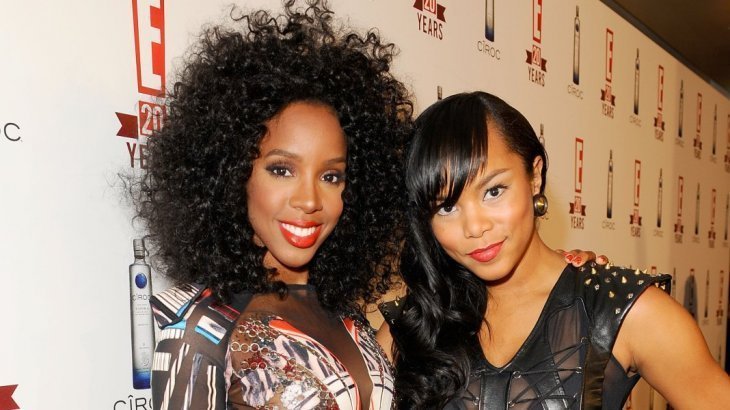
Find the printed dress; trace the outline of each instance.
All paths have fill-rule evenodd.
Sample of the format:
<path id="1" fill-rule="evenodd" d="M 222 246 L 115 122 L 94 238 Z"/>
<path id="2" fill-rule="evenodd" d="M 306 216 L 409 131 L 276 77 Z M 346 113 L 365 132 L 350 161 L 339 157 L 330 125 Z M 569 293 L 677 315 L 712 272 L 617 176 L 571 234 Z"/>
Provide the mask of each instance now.
<path id="1" fill-rule="evenodd" d="M 192 284 L 170 289 L 153 297 L 152 304 L 156 319 L 161 329 L 152 370 L 153 409 L 202 409 L 390 409 L 393 405 L 393 374 L 391 366 L 375 339 L 373 330 L 363 318 L 339 317 L 324 310 L 318 302 L 315 289 L 306 285 L 290 285 L 288 295 L 284 300 L 273 294 L 250 295 L 245 293 L 238 295 L 227 305 L 219 303 L 209 290 Z"/>

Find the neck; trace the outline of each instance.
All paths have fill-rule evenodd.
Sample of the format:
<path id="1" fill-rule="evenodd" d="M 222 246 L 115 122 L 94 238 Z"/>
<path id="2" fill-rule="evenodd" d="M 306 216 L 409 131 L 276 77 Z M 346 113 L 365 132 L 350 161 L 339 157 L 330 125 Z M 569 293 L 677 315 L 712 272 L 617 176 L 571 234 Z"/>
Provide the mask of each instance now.
<path id="1" fill-rule="evenodd" d="M 517 301 L 536 296 L 549 293 L 563 269 L 565 264 L 562 257 L 544 243 L 535 229 L 528 246 L 524 253 L 510 274 L 500 280 L 486 283 L 491 301 Z"/>
<path id="2" fill-rule="evenodd" d="M 302 267 L 294 268 L 286 266 L 277 261 L 268 251 L 264 257 L 263 263 L 266 268 L 275 269 L 276 273 L 271 279 L 277 281 L 281 281 L 287 284 L 301 284 L 303 285 L 308 283 L 308 264 Z"/>

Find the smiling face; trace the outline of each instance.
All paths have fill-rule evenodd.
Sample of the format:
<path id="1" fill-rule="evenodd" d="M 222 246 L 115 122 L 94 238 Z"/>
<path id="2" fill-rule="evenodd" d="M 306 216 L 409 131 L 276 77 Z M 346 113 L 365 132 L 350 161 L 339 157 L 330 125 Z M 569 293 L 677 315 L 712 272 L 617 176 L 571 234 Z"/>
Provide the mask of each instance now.
<path id="1" fill-rule="evenodd" d="M 248 216 L 254 231 L 254 242 L 266 248 L 265 265 L 276 269 L 282 275 L 292 271 L 304 271 L 318 249 L 335 228 L 343 209 L 342 192 L 345 186 L 346 154 L 346 142 L 338 119 L 330 107 L 316 103 L 298 102 L 290 105 L 266 123 L 268 131 L 260 143 L 260 155 L 254 162 L 251 176 L 246 185 L 248 201 Z"/>
<path id="2" fill-rule="evenodd" d="M 539 157 L 534 161 L 531 176 L 526 170 L 524 160 L 507 146 L 501 132 L 490 126 L 488 130 L 488 139 L 486 167 L 482 167 L 472 180 L 467 183 L 454 206 L 440 206 L 430 222 L 435 237 L 449 256 L 485 281 L 497 281 L 506 277 L 521 263 L 530 245 L 536 237 L 532 196 L 540 192 L 542 161 Z"/>

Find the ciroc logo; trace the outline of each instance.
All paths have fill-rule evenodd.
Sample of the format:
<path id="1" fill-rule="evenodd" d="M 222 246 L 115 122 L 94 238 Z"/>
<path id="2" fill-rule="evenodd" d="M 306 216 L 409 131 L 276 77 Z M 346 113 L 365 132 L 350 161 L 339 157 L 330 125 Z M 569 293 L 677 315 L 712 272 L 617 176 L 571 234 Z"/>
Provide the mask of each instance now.
<path id="1" fill-rule="evenodd" d="M 497 60 L 501 60 L 501 51 L 492 44 L 495 40 L 495 17 L 494 4 L 496 0 L 485 0 L 485 24 L 484 37 L 487 41 L 481 39 L 477 41 L 477 50 L 483 55 L 488 56 Z"/>

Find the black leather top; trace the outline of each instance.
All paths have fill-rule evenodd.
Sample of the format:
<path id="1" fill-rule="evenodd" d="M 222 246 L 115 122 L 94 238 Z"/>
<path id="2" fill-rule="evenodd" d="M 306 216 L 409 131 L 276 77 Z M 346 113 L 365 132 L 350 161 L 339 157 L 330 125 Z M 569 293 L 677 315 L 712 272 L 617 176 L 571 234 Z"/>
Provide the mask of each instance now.
<path id="1" fill-rule="evenodd" d="M 640 375 L 629 377 L 611 353 L 623 319 L 641 293 L 653 284 L 669 292 L 672 278 L 668 275 L 650 275 L 637 270 L 591 264 L 580 268 L 569 265 L 565 268 L 549 297 L 532 332 L 510 362 L 499 368 L 490 364 L 481 353 L 481 348 L 476 345 L 474 350 L 478 352 L 472 363 L 472 375 L 463 397 L 449 402 L 448 409 L 620 409 Z M 381 310 L 391 326 L 399 313 L 397 307 L 392 304 L 383 306 Z"/>

